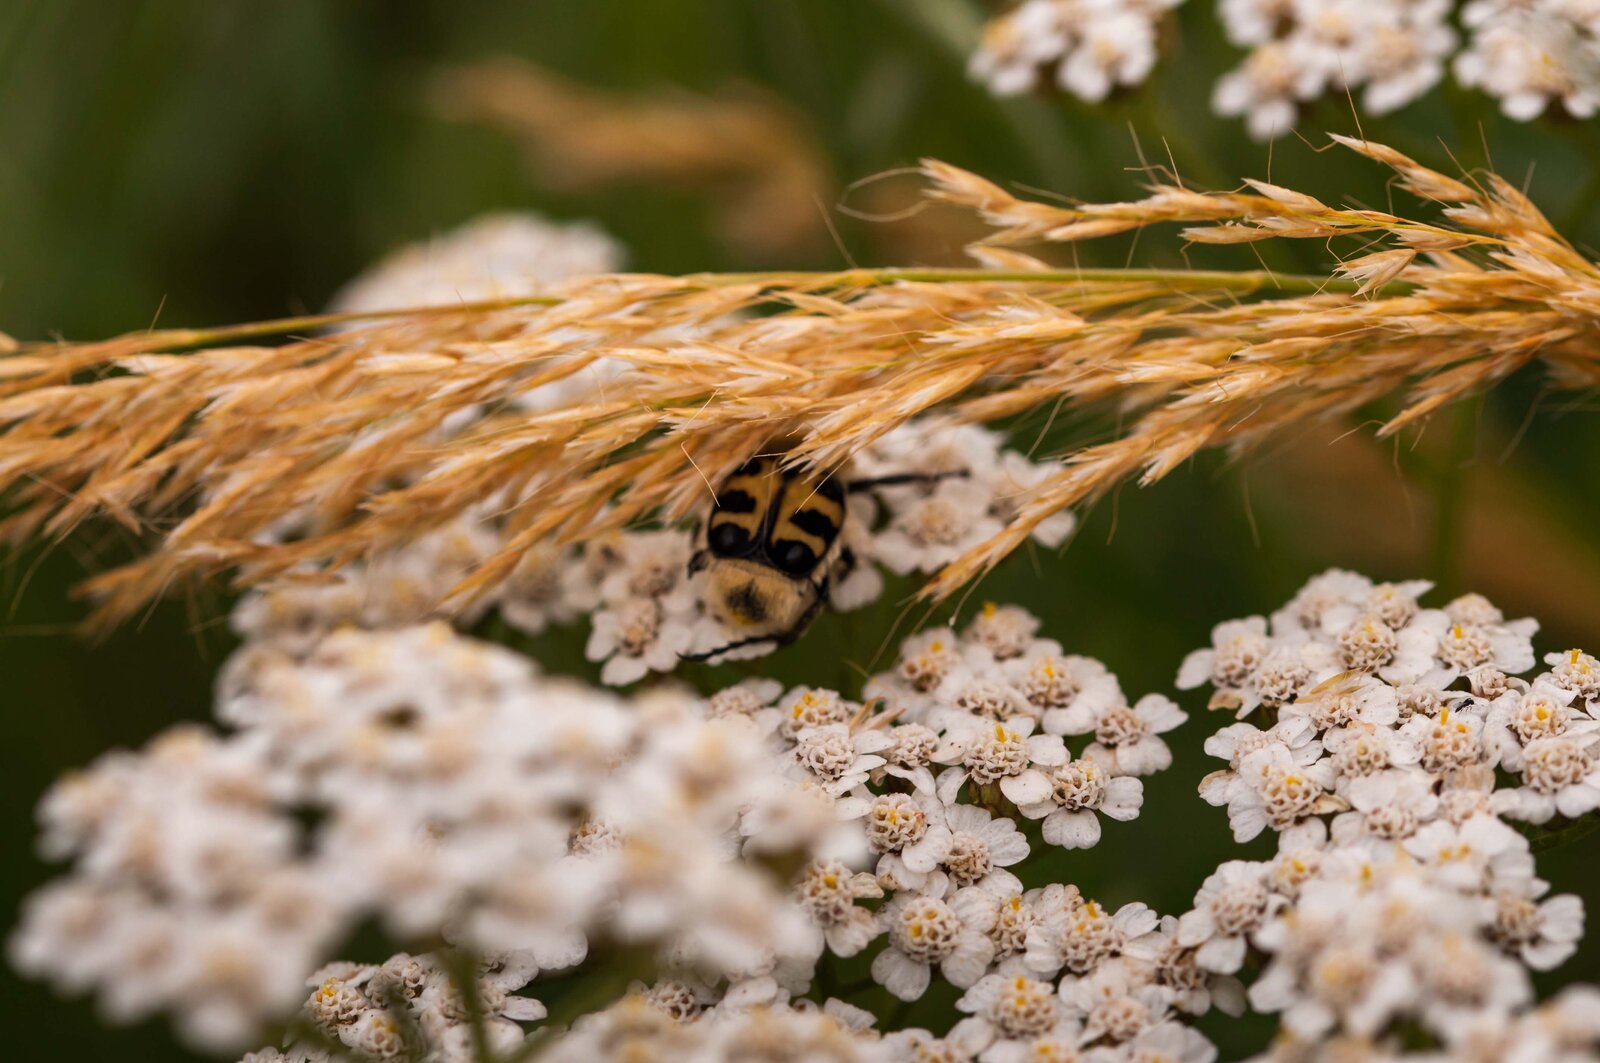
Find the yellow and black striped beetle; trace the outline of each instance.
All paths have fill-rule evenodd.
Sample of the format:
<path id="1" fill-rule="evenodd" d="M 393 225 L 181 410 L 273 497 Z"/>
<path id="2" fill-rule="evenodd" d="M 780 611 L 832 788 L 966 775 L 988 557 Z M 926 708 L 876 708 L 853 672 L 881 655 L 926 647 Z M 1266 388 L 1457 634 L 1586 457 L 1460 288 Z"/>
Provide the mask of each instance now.
<path id="1" fill-rule="evenodd" d="M 844 541 L 848 494 L 874 488 L 939 479 L 937 475 L 907 474 L 849 481 L 802 467 L 784 466 L 779 455 L 754 456 L 733 472 L 717 491 L 701 529 L 701 542 L 689 561 L 689 574 L 705 571 L 704 603 L 707 613 L 725 627 L 748 635 L 703 653 L 685 655 L 685 659 L 706 660 L 736 649 L 764 642 L 779 648 L 800 638 L 827 602 L 831 584 L 846 577 L 860 561 Z"/>

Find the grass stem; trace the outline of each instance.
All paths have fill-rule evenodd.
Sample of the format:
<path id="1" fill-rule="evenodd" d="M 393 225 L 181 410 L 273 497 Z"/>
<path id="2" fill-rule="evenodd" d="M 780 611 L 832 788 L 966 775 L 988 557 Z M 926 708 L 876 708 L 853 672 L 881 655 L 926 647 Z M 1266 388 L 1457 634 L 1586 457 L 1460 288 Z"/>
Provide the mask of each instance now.
<path id="1" fill-rule="evenodd" d="M 687 291 L 752 284 L 778 289 L 818 290 L 880 287 L 896 284 L 985 283 L 1031 285 L 1148 284 L 1178 292 L 1219 291 L 1240 295 L 1271 294 L 1290 295 L 1355 294 L 1360 284 L 1356 280 L 1258 270 L 1249 271 L 1121 268 L 1008 271 L 973 268 L 882 268 L 824 271 L 694 273 L 681 278 Z M 147 351 L 175 351 L 309 332 L 339 324 L 421 316 L 476 313 L 530 306 L 557 306 L 564 301 L 557 295 L 539 295 L 403 308 L 305 315 L 221 327 L 166 329 L 126 334 L 123 339 L 143 338 L 140 348 Z M 16 353 L 36 355 L 49 351 L 55 342 L 23 343 Z M 1407 283 L 1386 285 L 1375 294 L 1400 294 L 1410 289 Z"/>

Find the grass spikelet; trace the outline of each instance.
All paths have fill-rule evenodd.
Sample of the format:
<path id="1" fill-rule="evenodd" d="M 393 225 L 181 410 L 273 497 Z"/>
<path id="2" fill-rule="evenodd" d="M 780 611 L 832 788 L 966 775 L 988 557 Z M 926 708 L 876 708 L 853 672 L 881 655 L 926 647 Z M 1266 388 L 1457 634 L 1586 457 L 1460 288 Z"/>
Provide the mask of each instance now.
<path id="1" fill-rule="evenodd" d="M 0 360 L 0 476 L 11 505 L 0 531 L 13 541 L 64 533 L 89 517 L 108 517 L 154 536 L 149 555 L 90 584 L 107 620 L 127 615 L 183 577 L 232 570 L 243 584 L 369 556 L 468 510 L 492 513 L 508 544 L 456 589 L 462 599 L 491 590 L 534 543 L 580 539 L 643 520 L 679 520 L 706 503 L 712 485 L 752 454 L 788 446 L 791 461 L 835 466 L 908 419 L 936 410 L 965 421 L 994 421 L 1041 409 L 1122 411 L 1121 431 L 1059 455 L 1058 470 L 1020 499 L 1010 525 L 945 568 L 923 591 L 944 597 L 986 572 L 1060 509 L 1088 504 L 1125 481 L 1154 482 L 1209 447 L 1236 451 L 1394 396 L 1401 406 L 1381 431 L 1391 434 L 1537 360 L 1555 387 L 1592 388 L 1600 378 L 1600 270 L 1564 241 L 1525 196 L 1497 178 L 1457 182 L 1379 144 L 1335 138 L 1388 168 L 1443 216 L 1417 218 L 1332 207 L 1312 196 L 1261 182 L 1214 194 L 1157 184 L 1144 199 L 1103 205 L 1034 202 L 944 163 L 924 162 L 932 197 L 979 212 L 995 231 L 974 250 L 985 269 L 855 269 L 832 273 L 613 275 L 574 280 L 532 299 L 402 311 L 336 334 L 311 331 L 336 318 L 304 318 L 223 329 L 150 331 L 96 344 L 25 344 Z M 1201 242 L 1317 238 L 1349 256 L 1315 277 L 1240 271 L 1054 269 L 1020 249 L 1159 225 Z M 307 532 L 289 541 L 269 533 L 288 511 L 300 513 Z M 573 386 L 559 403 L 541 398 L 556 383 Z"/>

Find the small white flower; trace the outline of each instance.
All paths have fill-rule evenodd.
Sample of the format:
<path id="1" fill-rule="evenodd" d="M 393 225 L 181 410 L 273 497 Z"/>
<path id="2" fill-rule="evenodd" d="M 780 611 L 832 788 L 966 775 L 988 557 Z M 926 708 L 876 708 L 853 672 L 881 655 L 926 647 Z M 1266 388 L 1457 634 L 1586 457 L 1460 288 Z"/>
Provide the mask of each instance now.
<path id="1" fill-rule="evenodd" d="M 1058 60 L 1065 51 L 1070 36 L 1061 18 L 1062 11 L 1055 0 L 1026 0 L 1015 9 L 985 26 L 980 48 L 973 55 L 968 67 L 969 76 L 988 85 L 991 92 L 999 96 L 1017 95 L 1031 90 L 1038 80 L 1038 67 Z"/>
<path id="2" fill-rule="evenodd" d="M 1060 995 L 1070 1015 L 1083 1018 L 1085 1039 L 1120 1044 L 1133 1040 L 1138 1034 L 1166 1017 L 1170 1007 L 1166 993 L 1151 981 L 1151 971 L 1147 964 L 1132 965 L 1119 958 L 1109 958 L 1085 974 L 1070 973 L 1062 978 L 1059 988 Z"/>
<path id="3" fill-rule="evenodd" d="M 1005 451 L 1001 456 L 1000 467 L 991 480 L 992 497 L 991 512 L 1003 522 L 1008 523 L 1019 514 L 1021 505 L 1029 492 L 1059 473 L 1061 467 L 1053 463 L 1033 463 L 1017 451 Z M 1047 549 L 1055 549 L 1064 542 L 1076 527 L 1076 517 L 1068 510 L 1063 510 L 1046 518 L 1036 525 L 1030 534 L 1031 539 Z"/>
<path id="4" fill-rule="evenodd" d="M 985 891 L 991 898 L 996 918 L 990 930 L 990 936 L 995 945 L 995 958 L 997 974 L 1025 973 L 1030 970 L 1023 961 L 1028 934 L 1052 914 L 1074 908 L 1081 900 L 1076 887 L 1052 884 L 1044 887 L 1003 896 L 992 890 Z"/>
<path id="5" fill-rule="evenodd" d="M 1243 1014 L 1246 1004 L 1243 985 L 1236 977 L 1207 970 L 1197 962 L 1198 947 L 1186 947 L 1179 943 L 1180 920 L 1172 916 L 1163 916 L 1155 933 L 1156 943 L 1152 949 L 1150 962 L 1154 969 L 1154 979 L 1167 993 L 1174 1009 L 1193 1016 L 1205 1015 L 1214 1006 L 1224 1014 L 1232 1016 Z M 1282 898 L 1273 898 L 1280 904 Z"/>
<path id="6" fill-rule="evenodd" d="M 582 612 L 564 593 L 567 573 L 578 567 L 574 551 L 537 545 L 525 553 L 500 589 L 498 605 L 502 618 L 515 629 L 531 635 L 539 635 L 553 624 L 564 624 L 575 620 Z"/>
<path id="7" fill-rule="evenodd" d="M 1390 727 L 1358 721 L 1328 733 L 1323 739 L 1338 777 L 1335 784 L 1341 793 L 1351 780 L 1389 769 L 1415 766 L 1422 756 L 1413 735 L 1404 735 Z"/>
<path id="8" fill-rule="evenodd" d="M 1580 736 L 1595 731 L 1596 721 L 1569 708 L 1576 695 L 1575 691 L 1563 688 L 1541 676 L 1526 690 L 1511 689 L 1494 700 L 1485 715 L 1483 737 L 1486 748 L 1506 770 L 1520 771 L 1522 764 L 1522 748 L 1526 743 L 1538 738 L 1562 735 Z"/>
<path id="9" fill-rule="evenodd" d="M 1217 1053 L 1216 1047 L 1199 1031 L 1172 1021 L 1163 1021 L 1145 1027 L 1125 1045 L 1126 1057 L 1134 1063 L 1213 1063 Z"/>
<path id="10" fill-rule="evenodd" d="M 843 958 L 857 954 L 882 932 L 882 927 L 873 912 L 856 904 L 857 899 L 882 897 L 883 891 L 872 874 L 852 872 L 839 861 L 817 861 L 807 867 L 795 889 L 796 897 L 817 925 L 828 949 Z"/>
<path id="11" fill-rule="evenodd" d="M 1353 809 L 1334 818 L 1330 832 L 1335 843 L 1342 845 L 1365 843 L 1385 845 L 1408 838 L 1437 814 L 1439 802 L 1433 791 L 1434 779 L 1422 773 L 1404 770 L 1388 770 L 1350 780 L 1344 791 Z"/>
<path id="12" fill-rule="evenodd" d="M 1239 780 L 1239 769 L 1245 757 L 1266 747 L 1281 747 L 1293 763 L 1303 767 L 1313 765 L 1322 758 L 1324 749 L 1314 730 L 1307 726 L 1296 726 L 1293 720 L 1288 727 L 1281 722 L 1266 730 L 1244 721 L 1222 728 L 1206 739 L 1203 748 L 1207 754 L 1228 761 L 1228 769 L 1211 773 L 1201 783 L 1199 791 L 1203 799 L 1213 806 L 1225 805 L 1240 787 L 1246 785 Z"/>
<path id="13" fill-rule="evenodd" d="M 1002 528 L 1000 522 L 989 514 L 990 497 L 987 488 L 962 477 L 941 480 L 932 493 L 916 499 L 895 515 L 889 527 L 873 538 L 872 555 L 888 569 L 902 575 L 916 571 L 935 572 L 960 555 L 998 535 Z"/>
<path id="14" fill-rule="evenodd" d="M 974 886 L 994 895 L 1008 897 L 1021 893 L 1021 884 L 1014 874 L 1004 869 L 1017 864 L 1027 857 L 1029 850 L 1026 838 L 1010 819 L 995 819 L 985 809 L 972 805 L 952 805 L 946 810 L 947 823 L 953 834 L 951 849 L 940 863 L 951 883 L 958 888 Z"/>
<path id="15" fill-rule="evenodd" d="M 1209 682 L 1221 690 L 1241 690 L 1269 654 L 1270 645 L 1265 618 L 1257 616 L 1218 624 L 1212 631 L 1212 644 L 1210 648 L 1193 651 L 1184 658 L 1175 683 L 1179 689 L 1190 689 Z"/>
<path id="16" fill-rule="evenodd" d="M 619 686 L 634 682 L 652 671 L 667 672 L 676 669 L 681 654 L 689 651 L 694 638 L 689 614 L 669 612 L 660 600 L 652 598 L 631 598 L 615 606 L 603 608 L 593 615 L 591 632 L 584 653 L 590 661 L 604 661 L 600 679 L 608 685 Z"/>
<path id="17" fill-rule="evenodd" d="M 719 691 L 708 698 L 706 704 L 706 715 L 710 718 L 729 716 L 745 716 L 754 720 L 768 713 L 775 717 L 779 714 L 770 707 L 783 691 L 782 684 L 772 679 L 750 678 Z"/>
<path id="18" fill-rule="evenodd" d="M 1534 823 L 1545 823 L 1558 813 L 1569 819 L 1575 819 L 1600 807 L 1600 762 L 1596 758 L 1592 742 L 1563 736 L 1536 738 L 1522 748 L 1521 786 L 1515 789 L 1496 791 L 1492 806 L 1504 815 Z"/>
<path id="19" fill-rule="evenodd" d="M 963 666 L 952 671 L 937 691 L 924 722 L 938 728 L 960 730 L 970 728 L 982 720 L 1007 721 L 1028 716 L 1035 725 L 1041 715 L 1022 693 L 991 666 L 976 668 Z"/>
<path id="20" fill-rule="evenodd" d="M 1067 710 L 1074 708 L 1094 713 L 1102 706 L 1126 704 L 1126 699 L 1115 676 L 1100 662 L 1091 658 L 1074 655 L 1063 656 L 1054 644 L 1041 642 L 1019 657 L 1003 662 L 1000 671 L 1007 684 L 1022 695 L 1030 707 L 1029 712 L 1040 719 L 1046 732 L 1065 735 L 1068 720 Z"/>
<path id="21" fill-rule="evenodd" d="M 1281 27 L 1294 16 L 1294 0 L 1219 0 L 1217 11 L 1229 40 L 1240 47 L 1264 44 L 1277 36 Z"/>
<path id="22" fill-rule="evenodd" d="M 1400 732 L 1420 750 L 1419 764 L 1425 771 L 1442 774 L 1479 765 L 1485 758 L 1482 736 L 1484 720 L 1480 711 L 1472 704 L 1463 704 L 1456 708 L 1442 707 L 1436 717 L 1416 715 L 1401 725 Z"/>
<path id="23" fill-rule="evenodd" d="M 1369 578 L 1354 572 L 1333 568 L 1313 577 L 1301 588 L 1284 608 L 1272 615 L 1273 631 L 1283 634 L 1293 631 L 1334 633 L 1362 613 L 1384 614 L 1385 610 L 1371 601 L 1375 585 Z M 1422 590 L 1427 588 L 1419 584 L 1410 584 Z"/>
<path id="24" fill-rule="evenodd" d="M 534 294 L 555 282 L 572 277 L 615 272 L 625 258 L 621 246 L 591 223 L 554 223 L 532 213 L 488 214 L 422 243 L 405 247 L 387 257 L 340 290 L 331 307 L 340 312 L 387 310 Z"/>
<path id="25" fill-rule="evenodd" d="M 906 780 L 917 790 L 935 791 L 936 783 L 930 767 L 940 744 L 940 736 L 931 728 L 921 723 L 909 723 L 891 727 L 886 731 L 891 743 L 883 752 L 886 763 L 883 769 L 885 774 Z"/>
<path id="26" fill-rule="evenodd" d="M 1383 728 L 1392 725 L 1399 719 L 1399 703 L 1393 687 L 1371 676 L 1346 672 L 1337 675 L 1304 692 L 1294 703 L 1284 708 L 1280 715 L 1281 727 L 1292 728 L 1297 720 L 1323 737 L 1325 744 L 1338 744 L 1338 732 L 1350 725 L 1359 723 Z"/>
<path id="27" fill-rule="evenodd" d="M 1207 878 L 1196 895 L 1194 909 L 1182 916 L 1178 922 L 1176 941 L 1182 948 L 1196 948 L 1195 961 L 1202 969 L 1221 974 L 1234 974 L 1243 964 L 1248 938 L 1274 911 L 1274 898 L 1267 888 L 1261 865 L 1243 861 L 1227 861 Z"/>
<path id="28" fill-rule="evenodd" d="M 692 546 L 689 535 L 681 530 L 670 529 L 657 531 L 626 532 L 616 546 L 619 563 L 600 581 L 600 594 L 605 603 L 620 604 L 636 598 L 671 598 L 670 609 L 677 612 L 687 611 L 689 594 L 687 569 Z"/>
<path id="29" fill-rule="evenodd" d="M 739 832 L 745 839 L 745 850 L 754 853 L 784 853 L 802 849 L 821 858 L 848 861 L 864 859 L 867 854 L 867 842 L 859 822 L 871 809 L 871 798 L 864 789 L 840 796 L 830 795 L 814 778 L 788 779 L 779 775 L 770 779 L 770 784 L 754 795 L 739 816 Z"/>
<path id="30" fill-rule="evenodd" d="M 1386 675 L 1392 682 L 1410 682 L 1423 681 L 1441 687 L 1449 686 L 1459 675 L 1471 675 L 1491 669 L 1510 675 L 1525 673 L 1534 667 L 1536 659 L 1532 649 L 1531 639 L 1539 624 L 1530 618 L 1512 621 L 1492 620 L 1457 620 L 1450 618 L 1448 605 L 1445 612 L 1426 610 L 1408 630 L 1427 630 L 1436 640 L 1433 670 L 1425 675 Z"/>
<path id="31" fill-rule="evenodd" d="M 899 884 L 897 888 L 916 888 L 949 855 L 953 842 L 953 834 L 945 821 L 946 807 L 935 794 L 918 792 L 914 794 L 890 793 L 873 798 L 866 816 L 867 840 L 872 851 L 881 854 L 878 869 L 879 877 L 890 876 Z"/>
<path id="32" fill-rule="evenodd" d="M 885 758 L 878 754 L 893 742 L 882 730 L 864 730 L 852 733 L 846 724 L 830 724 L 804 730 L 797 736 L 793 754 L 796 764 L 816 778 L 826 792 L 834 796 L 841 795 L 865 783 L 870 773 L 885 763 Z"/>
<path id="33" fill-rule="evenodd" d="M 1464 86 L 1477 87 L 1499 99 L 1504 114 L 1518 121 L 1528 121 L 1540 115 L 1553 100 L 1559 100 L 1572 117 L 1589 118 L 1600 108 L 1600 94 L 1593 71 L 1596 63 L 1595 45 L 1575 33 L 1570 23 L 1540 13 L 1526 17 L 1484 17 L 1475 29 L 1469 47 L 1456 56 L 1453 73 Z"/>
<path id="34" fill-rule="evenodd" d="M 932 415 L 906 422 L 877 440 L 855 459 L 859 475 L 870 478 L 913 471 L 981 482 L 992 477 L 1000 461 L 1001 437 L 995 432 L 976 425 L 959 423 L 946 416 Z M 888 500 L 897 511 L 905 501 L 927 496 L 926 485 L 913 484 L 878 488 L 875 493 Z M 1054 0 L 1044 0 L 1043 6 L 1048 7 Z"/>
<path id="35" fill-rule="evenodd" d="M 1156 60 L 1155 28 L 1149 19 L 1134 11 L 1101 11 L 1080 27 L 1082 36 L 1060 68 L 1059 81 L 1061 87 L 1081 98 L 1093 102 L 1104 100 L 1114 87 L 1138 85 L 1147 77 Z"/>
<path id="36" fill-rule="evenodd" d="M 1028 932 L 1024 962 L 1029 969 L 1049 976 L 1063 970 L 1075 974 L 1089 973 L 1104 961 L 1126 954 L 1151 958 L 1162 943 L 1157 930 L 1160 918 L 1145 905 L 1133 902 L 1110 914 L 1095 902 L 1070 897 L 1067 904 L 1049 913 Z"/>
<path id="37" fill-rule="evenodd" d="M 1583 934 L 1585 918 L 1583 900 L 1575 895 L 1565 894 L 1539 902 L 1537 898 L 1548 886 L 1538 882 L 1538 890 L 1531 897 L 1522 891 L 1501 891 L 1494 896 L 1494 918 L 1490 930 L 1491 936 L 1533 970 L 1542 971 L 1552 970 L 1573 955 Z"/>
<path id="38" fill-rule="evenodd" d="M 1309 62 L 1298 44 L 1291 41 L 1274 41 L 1262 45 L 1251 52 L 1245 63 L 1218 80 L 1212 96 L 1212 109 L 1224 116 L 1244 116 L 1249 134 L 1255 139 L 1264 140 L 1285 134 L 1293 128 L 1298 112 L 1298 101 L 1318 96 L 1324 88 L 1326 73 L 1323 65 Z"/>
<path id="39" fill-rule="evenodd" d="M 1402 843 L 1405 851 L 1430 868 L 1430 874 L 1438 883 L 1469 892 L 1481 890 L 1489 880 L 1521 878 L 1516 872 L 1524 867 L 1531 878 L 1531 862 L 1528 858 L 1528 843 L 1520 834 L 1492 815 L 1483 814 L 1470 817 L 1459 825 L 1443 821 L 1435 821 L 1424 825 Z"/>
<path id="40" fill-rule="evenodd" d="M 962 633 L 963 639 L 970 644 L 982 647 L 996 660 L 1007 660 L 1022 656 L 1039 648 L 1039 641 L 1035 637 L 1041 621 L 1020 607 L 986 602 Z M 1600 692 L 1600 671 L 1596 671 L 1595 688 Z"/>
<path id="41" fill-rule="evenodd" d="M 1232 790 L 1228 805 L 1229 821 L 1236 841 L 1246 842 L 1268 827 L 1281 832 L 1321 810 L 1327 792 L 1333 785 L 1333 767 L 1325 761 L 1300 766 L 1283 746 L 1268 746 L 1243 757 L 1239 774 L 1240 784 Z"/>
<path id="42" fill-rule="evenodd" d="M 1421 97 L 1442 79 L 1445 71 L 1445 60 L 1455 49 L 1458 42 L 1456 34 L 1445 22 L 1446 9 L 1437 4 L 1434 16 L 1407 17 L 1400 11 L 1392 9 L 1380 11 L 1374 21 L 1358 42 L 1360 53 L 1359 63 L 1365 82 L 1361 103 L 1368 112 L 1380 115 L 1394 111 Z"/>
<path id="43" fill-rule="evenodd" d="M 1094 733 L 1095 739 L 1083 752 L 1084 757 L 1101 761 L 1113 775 L 1147 775 L 1170 767 L 1172 760 L 1171 751 L 1159 736 L 1183 723 L 1188 717 L 1174 702 L 1162 695 L 1152 694 L 1142 698 L 1130 708 L 1125 705 L 1107 705 L 1091 706 L 1081 699 L 1065 711 L 1062 723 L 1068 734 Z"/>
<path id="44" fill-rule="evenodd" d="M 948 902 L 934 897 L 903 893 L 892 898 L 879 913 L 879 919 L 889 938 L 888 946 L 875 957 L 871 967 L 872 978 L 900 1000 L 915 1000 L 921 997 L 929 984 L 931 967 L 938 966 L 944 978 L 961 989 L 974 984 L 985 973 L 995 948 L 987 932 L 993 924 L 994 911 L 986 894 L 976 888 L 957 891 Z"/>
<path id="45" fill-rule="evenodd" d="M 788 691 L 779 702 L 779 732 L 786 738 L 793 739 L 806 729 L 847 722 L 859 708 L 857 704 L 847 701 L 834 691 L 818 688 L 801 686 Z"/>
<path id="46" fill-rule="evenodd" d="M 1294 0 L 1295 28 L 1291 37 L 1300 47 L 1301 60 L 1318 68 L 1325 82 L 1334 88 L 1360 83 L 1366 76 L 1363 44 L 1376 29 L 1375 4 L 1361 0 Z"/>
<path id="47" fill-rule="evenodd" d="M 980 648 L 963 645 L 962 640 L 949 629 L 940 627 L 911 636 L 902 643 L 899 658 L 893 672 L 874 676 L 865 686 L 863 696 L 869 699 L 882 698 L 888 709 L 899 711 L 903 717 L 919 722 L 936 723 L 936 709 L 950 700 L 950 691 L 988 670 L 993 658 Z"/>
<path id="48" fill-rule="evenodd" d="M 1600 711 L 1600 660 L 1580 649 L 1574 648 L 1564 652 L 1548 654 L 1543 660 L 1552 667 L 1549 677 L 1554 684 L 1571 691 L 1588 706 L 1588 711 L 1593 715 Z"/>
<path id="49" fill-rule="evenodd" d="M 1410 991 L 1420 996 L 1422 1021 L 1437 1030 L 1451 1030 L 1480 1014 L 1509 1014 L 1519 1009 L 1533 996 L 1525 968 L 1474 935 L 1443 933 L 1431 940 L 1419 935 L 1412 943 L 1411 967 L 1414 984 Z M 1393 1009 L 1410 994 L 1395 988 Z"/>
<path id="50" fill-rule="evenodd" d="M 938 776 L 938 796 L 947 804 L 953 804 L 963 785 L 970 781 L 977 786 L 997 786 L 1006 797 L 1019 804 L 1037 802 L 1047 794 L 1049 785 L 1046 770 L 1066 764 L 1069 755 L 1059 735 L 1033 735 L 1035 720 L 1024 716 L 1002 722 L 973 717 L 954 722 L 932 759 L 936 762 L 953 765 Z"/>
<path id="51" fill-rule="evenodd" d="M 1019 1063 L 1028 1058 L 1028 1050 L 1036 1040 L 1043 1038 L 1073 1042 L 1081 1035 L 1081 1024 L 1074 1021 L 1053 985 L 1024 974 L 989 974 L 972 985 L 957 1002 L 956 1008 L 972 1016 L 961 1021 L 951 1032 L 951 1039 L 970 1051 L 980 1052 L 985 1063 Z"/>
<path id="52" fill-rule="evenodd" d="M 1113 777 L 1093 760 L 1076 760 L 1053 769 L 1046 778 L 1050 785 L 1049 793 L 1035 801 L 1019 805 L 1019 811 L 1028 819 L 1043 819 L 1041 826 L 1042 836 L 1047 843 L 1068 848 L 1090 848 L 1098 842 L 1101 834 L 1097 813 L 1122 822 L 1136 818 L 1143 800 L 1143 784 L 1138 778 L 1127 776 Z"/>

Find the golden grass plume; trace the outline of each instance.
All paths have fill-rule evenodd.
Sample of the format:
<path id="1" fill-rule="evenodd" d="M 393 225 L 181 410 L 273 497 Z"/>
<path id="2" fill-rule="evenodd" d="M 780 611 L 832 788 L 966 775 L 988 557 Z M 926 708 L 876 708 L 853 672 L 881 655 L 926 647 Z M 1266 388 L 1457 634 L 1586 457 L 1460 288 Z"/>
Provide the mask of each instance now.
<path id="1" fill-rule="evenodd" d="M 527 153 L 529 173 L 545 187 L 576 190 L 614 184 L 669 185 L 697 192 L 707 200 L 717 232 L 728 245 L 764 259 L 822 250 L 829 240 L 824 203 L 832 198 L 835 184 L 825 155 L 803 115 L 753 85 L 732 86 L 707 95 L 669 88 L 643 94 L 615 93 L 576 83 L 528 62 L 504 56 L 445 71 L 434 79 L 431 96 L 436 109 L 446 117 L 500 129 L 515 139 Z"/>
<path id="2" fill-rule="evenodd" d="M 1241 448 L 1396 394 L 1406 405 L 1381 431 L 1390 433 L 1539 359 L 1556 387 L 1589 388 L 1600 382 L 1600 269 L 1569 246 L 1522 193 L 1495 175 L 1452 179 L 1381 145 L 1336 137 L 1341 144 L 1393 169 L 1401 186 L 1429 203 L 1435 221 L 1329 206 L 1306 194 L 1258 181 L 1236 191 L 1204 194 L 1159 177 L 1139 201 L 1069 206 L 1021 198 L 982 178 L 936 162 L 924 164 L 935 197 L 980 212 L 995 231 L 975 252 L 984 269 L 584 277 L 537 298 L 407 311 L 358 329 L 259 346 L 247 340 L 305 330 L 328 319 L 138 334 L 100 343 L 27 345 L 0 360 L 0 480 L 13 507 L 1 530 L 13 540 L 63 532 L 94 515 L 160 534 L 148 557 L 92 581 L 106 617 L 124 616 L 182 576 L 232 570 L 248 584 L 308 563 L 341 564 L 394 545 L 473 507 L 493 506 L 506 544 L 456 590 L 463 599 L 494 587 L 533 545 L 653 518 L 675 520 L 704 505 L 710 484 L 778 438 L 793 441 L 791 460 L 834 466 L 907 419 L 937 410 L 966 421 L 991 422 L 1039 409 L 1114 404 L 1125 417 L 1116 435 L 1062 454 L 1057 471 L 1019 500 L 1005 530 L 945 568 L 922 593 L 944 597 L 997 564 L 1051 513 L 1094 500 L 1125 481 L 1153 482 L 1207 447 Z M 1307 238 L 1354 249 L 1327 277 L 1285 277 L 1263 271 L 1047 270 L 1016 245 L 1087 239 L 1165 222 L 1198 243 Z M 546 384 L 588 373 L 601 358 L 629 368 L 576 400 L 550 409 L 518 409 L 509 404 Z M 291 509 L 308 514 L 307 531 L 288 542 L 264 534 Z M 488 412 L 462 431 L 446 434 L 446 423 L 470 408 Z"/>

